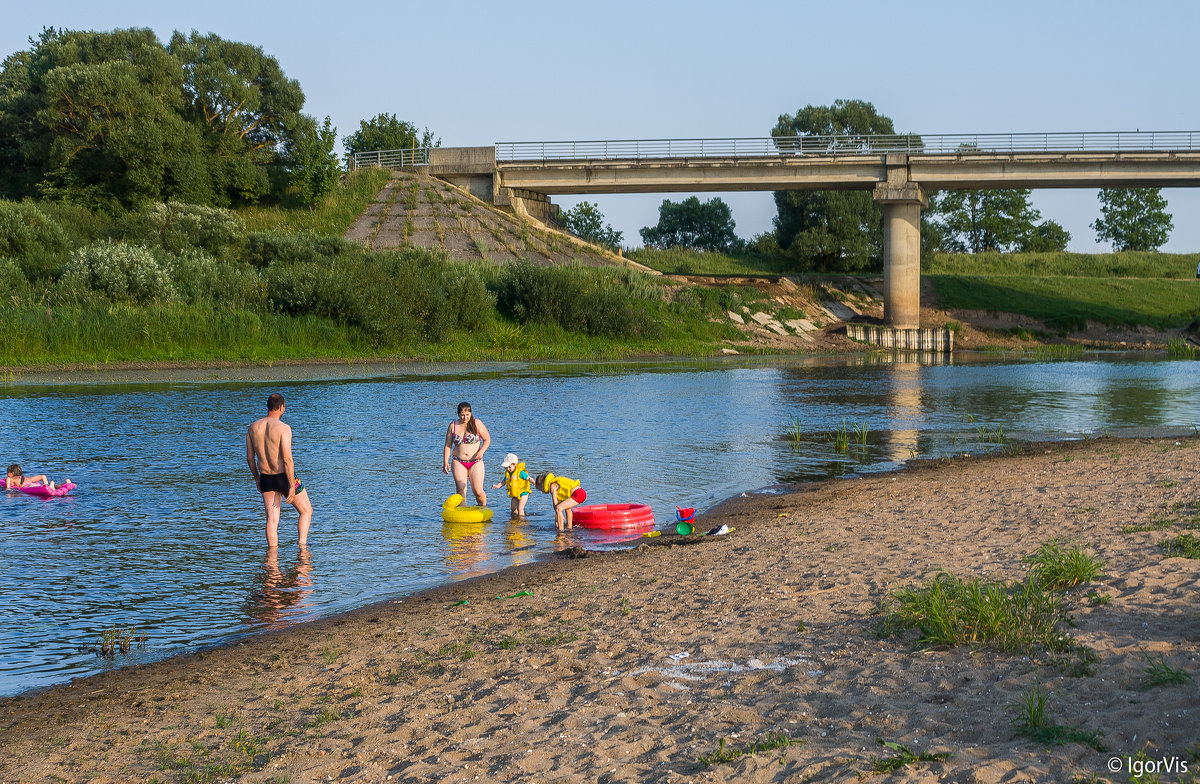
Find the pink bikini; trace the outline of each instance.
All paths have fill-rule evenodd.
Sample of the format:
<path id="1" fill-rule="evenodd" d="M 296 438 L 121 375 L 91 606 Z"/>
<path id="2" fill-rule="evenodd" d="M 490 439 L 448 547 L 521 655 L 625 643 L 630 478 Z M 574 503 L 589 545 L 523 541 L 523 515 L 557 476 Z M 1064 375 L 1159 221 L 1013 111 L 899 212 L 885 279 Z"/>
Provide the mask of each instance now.
<path id="1" fill-rule="evenodd" d="M 452 442 L 455 447 L 461 444 L 472 444 L 480 442 L 480 436 L 474 433 L 466 432 L 460 436 L 456 427 L 452 424 L 453 437 Z M 453 459 L 469 470 L 481 460 L 478 459 L 464 460 L 455 456 Z"/>

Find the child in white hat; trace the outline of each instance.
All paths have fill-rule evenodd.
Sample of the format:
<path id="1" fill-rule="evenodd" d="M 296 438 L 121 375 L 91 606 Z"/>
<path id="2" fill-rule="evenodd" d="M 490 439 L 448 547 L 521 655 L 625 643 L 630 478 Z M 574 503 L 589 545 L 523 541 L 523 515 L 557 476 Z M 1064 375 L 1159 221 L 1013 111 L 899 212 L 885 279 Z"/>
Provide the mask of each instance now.
<path id="1" fill-rule="evenodd" d="M 502 462 L 502 466 L 505 470 L 505 477 L 504 481 L 494 484 L 491 489 L 496 489 L 506 485 L 511 505 L 511 514 L 513 518 L 524 517 L 526 503 L 530 493 L 531 481 L 525 469 L 525 463 L 520 461 L 516 454 L 508 453 Z"/>

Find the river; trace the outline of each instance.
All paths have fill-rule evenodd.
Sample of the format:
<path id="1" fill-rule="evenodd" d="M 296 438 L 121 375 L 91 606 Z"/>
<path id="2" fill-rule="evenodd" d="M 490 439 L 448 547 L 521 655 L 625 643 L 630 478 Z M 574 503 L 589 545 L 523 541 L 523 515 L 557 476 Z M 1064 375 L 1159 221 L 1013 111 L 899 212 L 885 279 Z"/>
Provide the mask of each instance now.
<path id="1" fill-rule="evenodd" d="M 503 489 L 491 494 L 497 520 L 478 527 L 442 524 L 439 507 L 453 485 L 441 472 L 442 442 L 457 403 L 467 400 L 494 437 L 487 459 L 488 485 L 502 479 L 502 455 L 515 451 L 536 472 L 548 470 L 582 480 L 592 503 L 649 502 L 660 530 L 673 526 L 675 506 L 704 508 L 741 492 L 777 492 L 786 485 L 818 478 L 893 469 L 912 459 L 991 451 L 1015 441 L 1111 436 L 1192 434 L 1200 420 L 1200 364 L 1124 355 L 1095 355 L 1079 361 L 1025 361 L 956 355 L 953 361 L 872 355 L 846 357 L 590 363 L 363 366 L 146 374 L 9 375 L 0 391 L 0 431 L 8 462 L 79 485 L 66 499 L 40 499 L 16 493 L 0 494 L 0 695 L 9 695 L 123 665 L 201 648 L 530 561 L 576 543 L 592 549 L 630 546 L 630 538 L 579 530 L 556 538 L 549 501 L 535 491 L 526 521 L 509 522 Z M 285 508 L 277 557 L 268 557 L 262 533 L 261 505 L 244 460 L 245 426 L 264 413 L 266 396 L 277 390 L 286 396 L 297 464 L 316 510 L 307 556 L 295 548 L 295 515 Z M 146 638 L 123 655 L 103 656 L 96 650 L 106 629 Z"/>

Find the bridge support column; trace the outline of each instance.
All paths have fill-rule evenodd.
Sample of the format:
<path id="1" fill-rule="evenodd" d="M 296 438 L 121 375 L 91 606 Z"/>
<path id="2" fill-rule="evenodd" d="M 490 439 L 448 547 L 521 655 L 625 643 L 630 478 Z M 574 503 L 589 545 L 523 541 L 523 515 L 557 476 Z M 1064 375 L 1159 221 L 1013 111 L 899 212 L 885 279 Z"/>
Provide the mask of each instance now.
<path id="1" fill-rule="evenodd" d="M 919 327 L 920 290 L 920 224 L 921 210 L 928 206 L 928 200 L 920 185 L 912 182 L 894 185 L 890 183 L 878 185 L 872 195 L 883 206 L 884 304 L 884 319 L 890 327 L 900 329 L 914 329 Z"/>

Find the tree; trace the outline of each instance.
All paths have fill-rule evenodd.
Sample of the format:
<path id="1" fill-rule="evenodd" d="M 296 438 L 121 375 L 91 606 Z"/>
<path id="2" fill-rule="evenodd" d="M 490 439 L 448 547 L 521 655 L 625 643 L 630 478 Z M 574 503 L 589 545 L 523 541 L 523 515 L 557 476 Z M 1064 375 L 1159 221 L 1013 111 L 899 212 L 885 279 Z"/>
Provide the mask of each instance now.
<path id="1" fill-rule="evenodd" d="M 301 201 L 310 206 L 336 186 L 340 169 L 334 149 L 337 139 L 336 128 L 332 127 L 330 117 L 325 117 L 323 126 L 317 127 L 315 119 L 305 116 L 303 125 L 288 151 L 288 166 L 293 182 L 297 184 Z"/>
<path id="2" fill-rule="evenodd" d="M 583 200 L 573 208 L 562 213 L 560 219 L 564 226 L 573 234 L 589 242 L 602 245 L 616 251 L 620 246 L 623 233 L 615 230 L 604 222 L 604 217 L 596 205 Z"/>
<path id="3" fill-rule="evenodd" d="M 869 193 L 858 191 L 786 191 L 774 193 L 778 214 L 774 221 L 779 245 L 786 255 L 794 259 L 798 266 L 833 271 L 852 271 L 880 265 L 882 256 L 882 210 Z M 772 137 L 844 134 L 895 134 L 892 120 L 878 113 L 872 103 L 859 100 L 838 100 L 831 106 L 807 106 L 793 115 L 782 114 L 771 133 Z"/>
<path id="4" fill-rule="evenodd" d="M 1023 250 L 1038 242 L 1040 213 L 1030 205 L 1031 190 L 1026 189 L 1012 190 L 971 190 L 949 191 L 942 194 L 930 206 L 929 212 L 942 229 L 942 244 L 945 249 L 954 252 L 980 253 L 987 251 L 1000 251 Z M 1069 235 L 1056 223 L 1057 233 L 1047 226 L 1047 237 L 1044 244 L 1061 239 L 1064 247 Z"/>
<path id="5" fill-rule="evenodd" d="M 1032 232 L 1022 239 L 1017 249 L 1022 252 L 1058 252 L 1065 251 L 1071 238 L 1070 233 L 1060 224 L 1055 221 L 1049 219 L 1036 226 Z"/>
<path id="6" fill-rule="evenodd" d="M 1135 250 L 1140 251 L 1153 251 L 1165 244 L 1173 228 L 1172 217 L 1166 212 L 1167 202 L 1162 196 L 1160 188 L 1110 188 L 1100 190 L 1098 197 L 1101 203 L 1101 217 L 1090 225 L 1097 233 L 1097 240 L 1111 242 L 1117 251 Z"/>
<path id="7" fill-rule="evenodd" d="M 641 228 L 640 233 L 644 244 L 662 248 L 677 247 L 713 251 L 730 251 L 740 244 L 734 232 L 735 225 L 730 208 L 719 196 L 702 203 L 696 196 L 691 196 L 679 204 L 665 199 L 659 207 L 659 220 L 657 226 Z"/>
<path id="8" fill-rule="evenodd" d="M 440 139 L 436 139 L 428 128 L 419 133 L 417 127 L 413 124 L 399 119 L 393 114 L 381 114 L 368 121 L 362 120 L 358 130 L 343 139 L 343 144 L 348 160 L 356 153 L 378 151 L 408 149 L 419 147 L 433 147 L 440 146 Z"/>
<path id="9" fill-rule="evenodd" d="M 136 29 L 101 32 L 47 29 L 26 50 L 7 57 L 0 69 L 0 191 L 12 197 L 38 196 L 97 204 L 115 202 L 127 205 L 168 199 L 213 204 L 258 200 L 270 190 L 269 170 L 281 163 L 280 153 L 300 124 L 303 95 L 297 82 L 285 78 L 277 62 L 256 47 L 207 36 L 174 34 L 169 48 L 162 45 L 151 30 Z"/>
<path id="10" fill-rule="evenodd" d="M 178 114 L 182 104 L 182 73 L 177 60 L 164 50 L 150 30 L 124 30 L 107 33 L 59 31 L 47 28 L 37 40 L 30 39 L 31 49 L 6 58 L 0 77 L 0 136 L 5 142 L 0 179 L 8 196 L 40 196 L 95 204 L 115 200 L 126 204 L 159 197 L 169 183 L 183 183 L 183 187 L 196 188 L 189 158 L 200 150 L 198 138 Z"/>
<path id="11" fill-rule="evenodd" d="M 300 114 L 305 98 L 298 81 L 286 77 L 276 58 L 266 55 L 259 46 L 225 40 L 213 34 L 201 35 L 194 31 L 186 38 L 179 32 L 174 32 L 167 50 L 178 58 L 184 73 L 185 117 L 201 131 L 209 154 L 209 164 L 215 192 L 222 204 L 235 199 L 254 203 L 270 191 L 269 167 L 281 163 L 280 149 L 296 141 L 297 134 L 308 131 L 307 119 Z"/>

